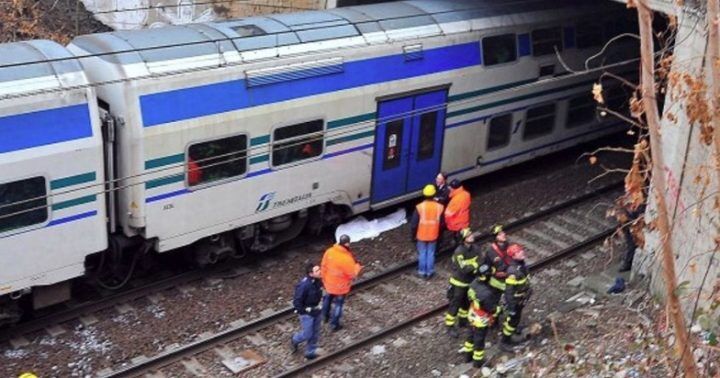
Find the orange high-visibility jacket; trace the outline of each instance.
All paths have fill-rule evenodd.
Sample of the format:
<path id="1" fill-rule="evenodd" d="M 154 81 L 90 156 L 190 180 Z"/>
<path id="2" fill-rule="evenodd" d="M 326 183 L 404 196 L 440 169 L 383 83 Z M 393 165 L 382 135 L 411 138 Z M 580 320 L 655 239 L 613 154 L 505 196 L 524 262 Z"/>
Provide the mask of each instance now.
<path id="1" fill-rule="evenodd" d="M 438 240 L 440 227 L 440 222 L 443 210 L 443 205 L 432 200 L 426 200 L 415 206 L 419 217 L 418 229 L 417 227 L 416 237 L 418 241 L 430 242 Z"/>
<path id="2" fill-rule="evenodd" d="M 324 287 L 328 294 L 339 295 L 343 295 L 349 293 L 351 285 L 353 279 L 357 277 L 362 268 L 355 260 L 352 254 L 348 249 L 341 245 L 336 244 L 326 250 L 321 261 L 321 276 Z"/>
<path id="3" fill-rule="evenodd" d="M 451 191 L 450 198 L 447 208 L 445 210 L 445 221 L 447 229 L 451 231 L 457 232 L 469 226 L 470 216 L 470 210 L 471 198 L 469 193 L 462 186 Z"/>

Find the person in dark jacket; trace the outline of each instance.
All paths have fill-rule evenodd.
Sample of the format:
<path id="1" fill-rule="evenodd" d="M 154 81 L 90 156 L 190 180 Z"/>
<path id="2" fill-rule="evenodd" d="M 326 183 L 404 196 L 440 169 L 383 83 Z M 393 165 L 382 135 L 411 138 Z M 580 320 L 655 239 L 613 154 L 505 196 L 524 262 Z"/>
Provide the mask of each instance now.
<path id="1" fill-rule="evenodd" d="M 446 180 L 448 178 L 444 172 L 439 172 L 435 179 L 436 193 L 434 197 L 434 200 L 440 203 L 444 206 L 448 206 L 447 205 L 450 199 L 450 188 Z"/>
<path id="2" fill-rule="evenodd" d="M 506 287 L 504 294 L 505 320 L 503 324 L 502 335 L 500 346 L 504 351 L 511 351 L 513 346 L 518 341 L 512 337 L 518 334 L 518 326 L 520 322 L 523 308 L 531 294 L 530 281 L 530 273 L 525 261 L 526 256 L 523 247 L 518 244 L 511 244 L 507 249 L 508 254 L 512 260 L 507 270 L 507 277 L 505 281 Z"/>
<path id="3" fill-rule="evenodd" d="M 322 296 L 322 284 L 320 279 L 321 271 L 320 266 L 309 262 L 306 267 L 306 276 L 302 278 L 296 286 L 293 301 L 294 312 L 299 315 L 301 326 L 301 331 L 291 336 L 291 346 L 293 353 L 297 351 L 299 344 L 307 341 L 305 357 L 310 360 L 317 357 L 316 350 L 320 331 L 321 321 L 321 311 L 319 306 Z"/>

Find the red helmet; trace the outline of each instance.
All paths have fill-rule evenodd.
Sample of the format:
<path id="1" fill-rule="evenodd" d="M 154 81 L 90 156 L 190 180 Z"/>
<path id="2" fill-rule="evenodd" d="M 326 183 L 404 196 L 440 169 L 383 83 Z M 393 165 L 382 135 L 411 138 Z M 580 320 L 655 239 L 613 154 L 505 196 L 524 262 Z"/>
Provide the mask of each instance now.
<path id="1" fill-rule="evenodd" d="M 525 252 L 522 246 L 518 244 L 513 243 L 508 247 L 507 252 L 507 253 L 511 258 L 520 260 L 524 260 L 525 258 Z"/>

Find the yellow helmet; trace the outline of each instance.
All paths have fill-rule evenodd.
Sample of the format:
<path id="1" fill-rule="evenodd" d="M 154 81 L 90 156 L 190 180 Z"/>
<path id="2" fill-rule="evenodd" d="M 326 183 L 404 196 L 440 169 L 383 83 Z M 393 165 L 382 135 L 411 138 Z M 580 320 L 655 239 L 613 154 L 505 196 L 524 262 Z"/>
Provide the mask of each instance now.
<path id="1" fill-rule="evenodd" d="M 28 372 L 24 373 L 23 373 L 17 378 L 38 378 L 35 374 Z"/>
<path id="2" fill-rule="evenodd" d="M 500 224 L 494 224 L 491 229 L 491 233 L 494 235 L 498 235 L 499 233 L 503 232 L 503 226 Z"/>
<path id="3" fill-rule="evenodd" d="M 472 234 L 472 232 L 470 228 L 465 228 L 460 231 L 460 234 L 463 239 L 464 239 L 468 237 L 468 236 Z"/>
<path id="4" fill-rule="evenodd" d="M 434 185 L 428 184 L 423 189 L 423 195 L 426 197 L 432 197 L 436 194 L 436 190 Z"/>

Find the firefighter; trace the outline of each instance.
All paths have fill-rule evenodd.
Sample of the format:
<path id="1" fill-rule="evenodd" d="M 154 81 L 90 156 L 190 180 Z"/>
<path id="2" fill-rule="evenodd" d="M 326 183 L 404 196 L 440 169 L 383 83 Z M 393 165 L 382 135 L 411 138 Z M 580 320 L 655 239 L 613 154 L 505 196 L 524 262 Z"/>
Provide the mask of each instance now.
<path id="1" fill-rule="evenodd" d="M 466 362 L 473 362 L 474 366 L 479 368 L 483 366 L 485 362 L 485 339 L 489 329 L 496 320 L 500 311 L 499 302 L 499 297 L 495 294 L 496 290 L 489 286 L 489 280 L 492 274 L 492 267 L 486 264 L 481 264 L 477 270 L 477 275 L 469 287 L 468 292 L 468 298 L 470 305 L 468 317 L 468 321 L 470 325 L 470 332 L 460 351 L 464 356 Z"/>
<path id="2" fill-rule="evenodd" d="M 522 311 L 531 293 L 530 286 L 530 276 L 528 268 L 525 262 L 525 250 L 518 244 L 511 244 L 507 249 L 508 254 L 512 260 L 507 270 L 507 276 L 505 280 L 506 289 L 504 293 L 504 305 L 505 319 L 503 325 L 501 343 L 500 345 L 503 350 L 512 350 L 512 346 L 516 343 L 516 339 L 512 337 L 518 334 L 517 328 L 520 322 Z"/>
<path id="3" fill-rule="evenodd" d="M 469 304 L 467 296 L 468 287 L 474 278 L 479 265 L 480 257 L 480 251 L 474 244 L 475 241 L 474 236 L 469 228 L 465 228 L 461 232 L 463 239 L 463 243 L 457 247 L 453 254 L 451 259 L 452 265 L 452 274 L 449 280 L 450 286 L 448 290 L 448 296 L 449 304 L 448 309 L 445 315 L 445 324 L 450 335 L 454 337 L 458 336 L 457 326 L 463 326 L 467 323 L 468 309 Z"/>
<path id="4" fill-rule="evenodd" d="M 471 196 L 464 188 L 459 180 L 453 180 L 450 184 L 450 199 L 444 213 L 444 218 L 447 229 L 452 233 L 454 242 L 457 244 L 461 242 L 460 231 L 463 229 L 469 227 L 470 219 L 470 212 Z"/>
<path id="5" fill-rule="evenodd" d="M 434 185 L 426 185 L 423 190 L 424 200 L 416 206 L 416 210 L 411 219 L 411 239 L 416 243 L 418 254 L 418 274 L 426 279 L 430 279 L 434 273 L 434 265 L 435 253 L 440 232 L 443 209 L 443 205 L 432 199 L 436 193 Z"/>
<path id="6" fill-rule="evenodd" d="M 498 291 L 498 296 L 505 292 L 505 280 L 507 276 L 507 270 L 512 260 L 507 252 L 508 245 L 507 236 L 503 229 L 503 225 L 497 224 L 492 226 L 491 232 L 495 237 L 490 248 L 487 252 L 487 261 L 493 269 L 493 274 L 490 280 L 489 284 Z"/>

